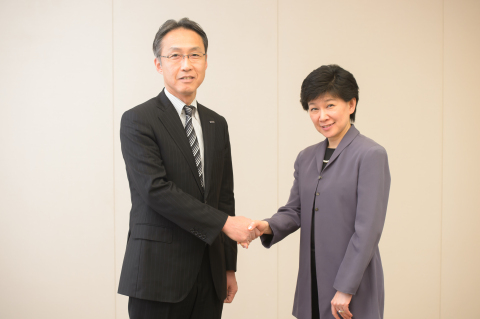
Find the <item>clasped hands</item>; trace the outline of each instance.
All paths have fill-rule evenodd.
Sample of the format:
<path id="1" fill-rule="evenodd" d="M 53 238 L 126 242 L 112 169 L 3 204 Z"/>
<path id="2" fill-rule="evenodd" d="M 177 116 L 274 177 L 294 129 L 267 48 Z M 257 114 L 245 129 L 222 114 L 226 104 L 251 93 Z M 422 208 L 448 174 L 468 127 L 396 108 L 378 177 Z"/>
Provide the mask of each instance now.
<path id="1" fill-rule="evenodd" d="M 254 220 L 241 216 L 229 216 L 222 230 L 228 237 L 234 240 L 244 248 L 248 248 L 249 244 L 260 236 L 264 234 L 272 234 L 272 232 L 268 222 L 264 221 Z"/>

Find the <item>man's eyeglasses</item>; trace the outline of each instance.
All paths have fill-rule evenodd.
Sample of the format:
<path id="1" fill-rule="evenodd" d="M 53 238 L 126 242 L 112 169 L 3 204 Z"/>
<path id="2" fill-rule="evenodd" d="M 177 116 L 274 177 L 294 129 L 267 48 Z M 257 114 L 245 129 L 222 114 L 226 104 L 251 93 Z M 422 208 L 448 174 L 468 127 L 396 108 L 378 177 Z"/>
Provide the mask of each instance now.
<path id="1" fill-rule="evenodd" d="M 167 58 L 169 61 L 174 62 L 179 62 L 183 60 L 185 56 L 192 62 L 197 62 L 202 61 L 204 57 L 207 54 L 203 53 L 200 53 L 197 52 L 193 53 L 184 55 L 176 53 L 171 54 L 167 56 L 159 56 L 162 57 Z"/>

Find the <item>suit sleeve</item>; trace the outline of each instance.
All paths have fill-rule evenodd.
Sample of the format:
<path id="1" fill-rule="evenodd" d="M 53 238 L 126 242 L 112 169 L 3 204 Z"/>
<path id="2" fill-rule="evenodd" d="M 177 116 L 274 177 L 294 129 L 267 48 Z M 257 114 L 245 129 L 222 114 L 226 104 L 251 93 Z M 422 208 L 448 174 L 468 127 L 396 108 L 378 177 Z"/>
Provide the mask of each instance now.
<path id="1" fill-rule="evenodd" d="M 205 204 L 180 189 L 172 182 L 167 180 L 167 173 L 163 164 L 159 148 L 148 120 L 143 114 L 131 110 L 124 113 L 122 117 L 120 131 L 121 147 L 129 180 L 147 205 L 155 211 L 190 233 L 195 229 L 201 233 L 200 239 L 211 245 L 225 224 L 228 215 L 219 210 Z"/>
<path id="2" fill-rule="evenodd" d="M 346 252 L 335 279 L 334 288 L 338 291 L 351 294 L 355 294 L 363 277 L 364 273 L 372 258 L 378 246 L 385 220 L 390 186 L 390 177 L 387 154 L 385 150 L 380 146 L 375 146 L 367 151 L 363 157 L 360 164 L 358 176 L 357 195 L 357 202 L 355 224 L 355 231 L 350 240 Z"/>
<path id="3" fill-rule="evenodd" d="M 229 138 L 228 126 L 225 120 L 225 144 L 223 160 L 224 160 L 222 179 L 220 193 L 218 208 L 221 211 L 226 213 L 230 216 L 235 216 L 234 184 L 233 179 L 233 172 L 230 141 Z M 224 243 L 226 267 L 227 271 L 231 270 L 236 271 L 237 259 L 237 242 L 222 234 L 224 237 Z"/>
<path id="4" fill-rule="evenodd" d="M 294 166 L 294 180 L 288 201 L 285 206 L 279 208 L 276 214 L 274 214 L 271 218 L 265 219 L 269 224 L 269 225 L 272 230 L 273 235 L 263 235 L 260 237 L 264 247 L 269 248 L 300 228 L 301 224 L 301 205 L 299 185 L 299 170 L 300 164 L 299 164 L 302 152 L 297 157 Z"/>

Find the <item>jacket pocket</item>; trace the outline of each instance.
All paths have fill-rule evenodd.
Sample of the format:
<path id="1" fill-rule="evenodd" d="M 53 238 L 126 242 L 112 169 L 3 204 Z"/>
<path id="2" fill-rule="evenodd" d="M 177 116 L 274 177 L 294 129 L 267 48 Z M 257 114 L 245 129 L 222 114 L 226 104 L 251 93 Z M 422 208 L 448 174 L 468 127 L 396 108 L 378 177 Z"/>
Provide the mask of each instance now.
<path id="1" fill-rule="evenodd" d="M 136 224 L 133 228 L 131 236 L 136 239 L 141 239 L 161 242 L 168 243 L 172 243 L 172 230 L 160 225 Z"/>

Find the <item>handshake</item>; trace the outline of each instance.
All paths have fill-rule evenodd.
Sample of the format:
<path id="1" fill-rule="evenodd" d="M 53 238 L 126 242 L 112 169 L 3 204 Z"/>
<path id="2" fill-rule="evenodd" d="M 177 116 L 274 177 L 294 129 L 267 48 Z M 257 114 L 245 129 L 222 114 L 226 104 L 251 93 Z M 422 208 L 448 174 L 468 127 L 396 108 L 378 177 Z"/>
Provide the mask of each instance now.
<path id="1" fill-rule="evenodd" d="M 272 231 L 270 227 L 268 222 L 262 221 L 257 220 L 253 221 L 252 220 L 242 216 L 229 216 L 222 230 L 228 237 L 234 240 L 244 248 L 248 248 L 249 244 L 254 240 L 260 236 L 264 234 L 272 234 Z"/>

